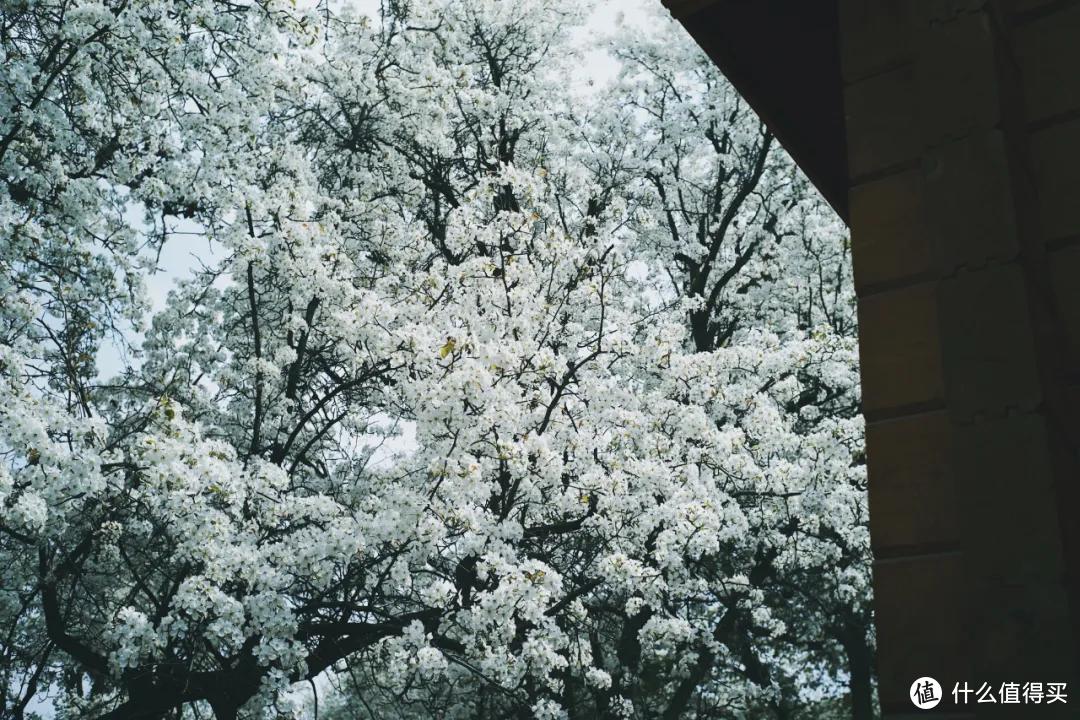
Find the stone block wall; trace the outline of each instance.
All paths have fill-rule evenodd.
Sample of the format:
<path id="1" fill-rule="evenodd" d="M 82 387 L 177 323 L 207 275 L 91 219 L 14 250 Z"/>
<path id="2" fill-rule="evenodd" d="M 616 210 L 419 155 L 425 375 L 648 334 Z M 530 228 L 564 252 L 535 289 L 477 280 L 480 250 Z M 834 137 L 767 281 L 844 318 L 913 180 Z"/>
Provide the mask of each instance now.
<path id="1" fill-rule="evenodd" d="M 885 717 L 1075 717 L 1080 694 L 1068 706 L 952 705 L 952 683 L 1066 682 L 1078 693 L 1077 673 L 1080 543 L 1078 433 L 1080 409 L 1080 2 L 1053 0 L 839 0 L 840 42 L 849 156 L 850 218 L 860 314 L 864 409 L 866 415 L 881 698 Z M 912 681 L 927 674 L 945 685 L 946 701 L 930 713 L 915 709 L 908 695 Z"/>

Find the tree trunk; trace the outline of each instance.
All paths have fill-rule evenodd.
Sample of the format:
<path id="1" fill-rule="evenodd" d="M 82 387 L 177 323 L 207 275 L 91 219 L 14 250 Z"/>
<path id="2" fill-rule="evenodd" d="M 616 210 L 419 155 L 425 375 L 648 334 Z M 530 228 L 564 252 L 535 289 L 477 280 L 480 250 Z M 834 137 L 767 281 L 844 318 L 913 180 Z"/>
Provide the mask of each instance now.
<path id="1" fill-rule="evenodd" d="M 873 660 L 864 629 L 857 625 L 849 625 L 844 633 L 842 645 L 845 652 L 850 677 L 849 684 L 853 720 L 874 720 L 872 677 L 873 673 Z"/>
<path id="2" fill-rule="evenodd" d="M 227 700 L 211 700 L 210 704 L 216 720 L 236 720 L 239 713 L 239 706 L 234 702 Z"/>

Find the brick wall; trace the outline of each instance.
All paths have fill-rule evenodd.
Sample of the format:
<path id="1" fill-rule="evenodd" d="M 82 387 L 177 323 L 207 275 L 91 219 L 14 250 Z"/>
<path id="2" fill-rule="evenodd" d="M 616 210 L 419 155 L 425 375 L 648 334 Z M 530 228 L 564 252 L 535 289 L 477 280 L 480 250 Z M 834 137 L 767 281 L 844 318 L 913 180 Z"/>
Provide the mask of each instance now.
<path id="1" fill-rule="evenodd" d="M 864 408 L 866 416 L 882 706 L 887 719 L 938 713 L 955 717 L 1074 717 L 1080 694 L 1064 709 L 977 705 L 955 708 L 947 701 L 929 714 L 916 710 L 907 695 L 913 679 L 933 675 L 949 690 L 953 682 L 1066 681 L 1076 686 L 1078 587 L 1078 425 L 1080 361 L 1080 2 L 1044 0 L 840 0 L 840 31 L 850 176 L 850 215 L 860 313 Z"/>

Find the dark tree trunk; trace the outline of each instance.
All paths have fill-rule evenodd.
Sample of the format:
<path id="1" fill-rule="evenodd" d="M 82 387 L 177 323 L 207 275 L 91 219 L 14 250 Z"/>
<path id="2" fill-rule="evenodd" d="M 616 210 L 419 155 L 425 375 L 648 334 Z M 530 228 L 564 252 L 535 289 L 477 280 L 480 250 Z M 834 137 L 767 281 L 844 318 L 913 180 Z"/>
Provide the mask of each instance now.
<path id="1" fill-rule="evenodd" d="M 216 720 L 236 720 L 239 712 L 239 706 L 234 702 L 227 700 L 212 701 L 210 703 Z"/>
<path id="2" fill-rule="evenodd" d="M 849 684 L 853 720 L 874 720 L 874 715 L 872 678 L 873 672 L 873 660 L 864 628 L 858 625 L 849 625 L 844 632 L 842 644 L 846 657 L 850 677 Z"/>

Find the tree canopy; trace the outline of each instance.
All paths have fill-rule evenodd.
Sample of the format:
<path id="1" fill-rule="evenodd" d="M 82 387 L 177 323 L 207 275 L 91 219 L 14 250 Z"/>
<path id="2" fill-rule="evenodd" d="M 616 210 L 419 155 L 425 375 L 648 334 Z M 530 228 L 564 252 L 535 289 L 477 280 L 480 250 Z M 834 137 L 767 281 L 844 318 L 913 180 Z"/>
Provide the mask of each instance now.
<path id="1" fill-rule="evenodd" d="M 818 701 L 850 695 L 848 716 L 872 717 L 872 645 L 864 464 L 849 248 L 843 227 L 745 104 L 696 47 L 658 14 L 653 28 L 626 28 L 609 42 L 620 71 L 610 86 L 583 96 L 572 83 L 580 59 L 569 37 L 584 13 L 566 0 L 385 0 L 374 18 L 344 3 L 289 0 L 10 0 L 0 12 L 0 688 L 0 715 L 23 718 L 47 703 L 59 718 L 257 718 L 315 714 L 295 688 L 311 680 L 324 718 L 793 718 Z M 147 287 L 161 281 L 160 252 L 179 243 L 200 259 L 154 311 Z M 104 351 L 123 357 L 121 372 L 103 378 L 96 367 Z"/>

